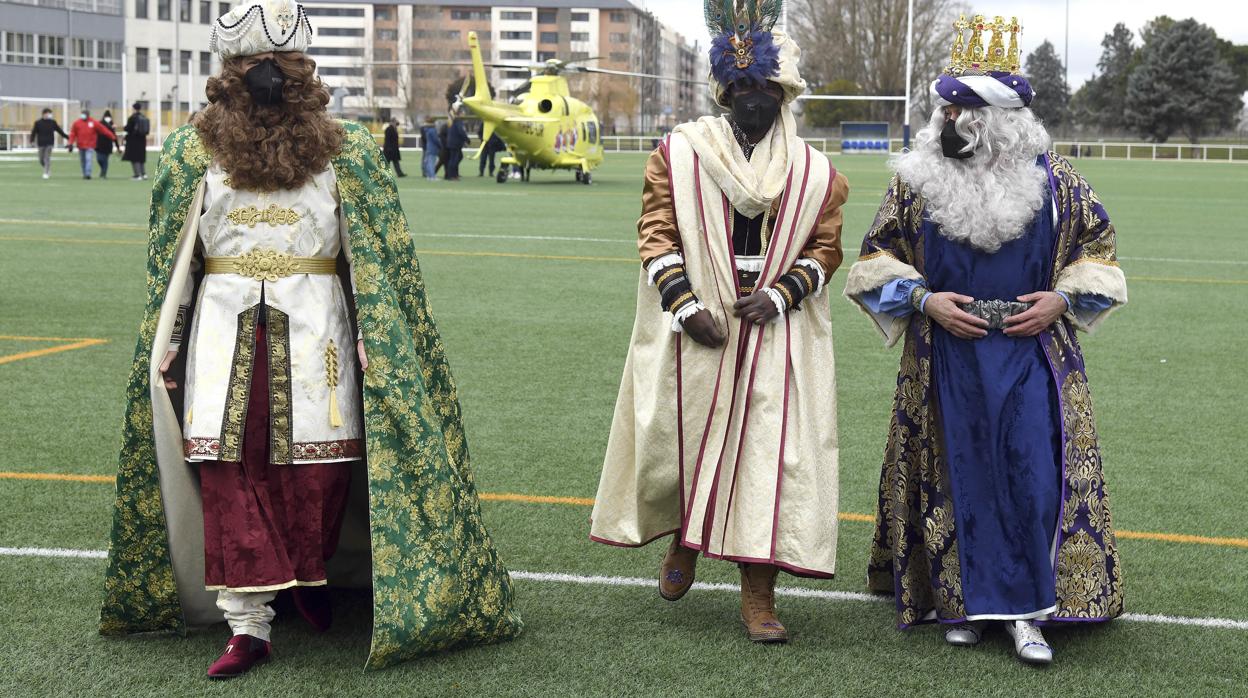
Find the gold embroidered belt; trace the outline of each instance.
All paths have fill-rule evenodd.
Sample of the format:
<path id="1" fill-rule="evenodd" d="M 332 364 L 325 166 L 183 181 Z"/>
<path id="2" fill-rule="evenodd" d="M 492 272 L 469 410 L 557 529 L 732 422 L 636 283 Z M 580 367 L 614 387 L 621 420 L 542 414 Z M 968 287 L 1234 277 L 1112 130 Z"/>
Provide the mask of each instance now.
<path id="1" fill-rule="evenodd" d="M 337 267 L 337 259 L 333 257 L 299 257 L 269 249 L 257 249 L 237 257 L 211 257 L 205 258 L 204 270 L 206 274 L 235 274 L 249 277 L 259 281 L 268 281 L 272 282 L 297 274 L 335 274 Z"/>

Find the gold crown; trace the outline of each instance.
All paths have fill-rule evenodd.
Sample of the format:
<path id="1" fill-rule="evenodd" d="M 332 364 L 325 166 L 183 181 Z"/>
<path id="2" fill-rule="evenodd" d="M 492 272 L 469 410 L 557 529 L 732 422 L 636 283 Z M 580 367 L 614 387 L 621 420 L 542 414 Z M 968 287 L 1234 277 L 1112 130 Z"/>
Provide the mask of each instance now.
<path id="1" fill-rule="evenodd" d="M 1018 36 L 1022 28 L 1016 16 L 1011 18 L 1011 22 L 1007 24 L 1002 16 L 995 16 L 992 22 L 988 23 L 983 15 L 976 15 L 968 22 L 964 13 L 953 26 L 957 33 L 950 53 L 951 61 L 944 73 L 955 77 L 965 74 L 981 74 L 989 72 L 999 72 L 1018 73 L 1020 66 L 1020 53 L 1018 45 Z M 985 49 L 983 41 L 984 30 L 991 30 L 993 36 Z M 968 42 L 964 44 L 964 35 L 969 28 L 971 34 Z M 1005 44 L 1005 36 L 1008 31 L 1010 37 L 1008 49 Z"/>

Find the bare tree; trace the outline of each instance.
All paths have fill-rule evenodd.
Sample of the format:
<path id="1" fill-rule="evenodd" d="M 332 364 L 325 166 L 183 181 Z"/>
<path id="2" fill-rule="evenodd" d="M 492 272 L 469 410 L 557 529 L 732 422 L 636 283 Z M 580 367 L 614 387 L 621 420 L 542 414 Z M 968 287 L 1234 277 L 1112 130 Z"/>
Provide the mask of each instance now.
<path id="1" fill-rule="evenodd" d="M 791 0 L 789 24 L 798 43 L 803 47 L 802 75 L 815 89 L 838 80 L 849 80 L 859 85 L 863 94 L 884 96 L 905 94 L 907 0 Z M 914 0 L 912 96 L 916 119 L 921 123 L 934 106 L 928 94 L 928 85 L 948 62 L 954 34 L 952 23 L 969 7 L 961 0 Z M 900 122 L 904 108 L 900 102 L 867 102 L 867 118 Z"/>

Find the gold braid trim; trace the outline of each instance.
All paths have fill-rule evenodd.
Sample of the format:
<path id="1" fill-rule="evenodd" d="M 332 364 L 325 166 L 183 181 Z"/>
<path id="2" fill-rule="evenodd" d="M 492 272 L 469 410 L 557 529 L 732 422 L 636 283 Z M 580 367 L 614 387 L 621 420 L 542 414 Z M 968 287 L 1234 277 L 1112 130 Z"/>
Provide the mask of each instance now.
<path id="1" fill-rule="evenodd" d="M 330 389 L 329 397 L 330 419 L 331 427 L 342 427 L 342 418 L 340 413 L 336 395 L 336 388 L 338 384 L 339 361 L 337 348 L 332 339 L 326 345 L 325 356 L 325 361 L 327 377 L 327 383 Z"/>
<path id="2" fill-rule="evenodd" d="M 790 293 L 783 284 L 776 284 L 773 288 L 779 292 L 784 298 L 788 308 L 794 307 L 794 302 Z"/>

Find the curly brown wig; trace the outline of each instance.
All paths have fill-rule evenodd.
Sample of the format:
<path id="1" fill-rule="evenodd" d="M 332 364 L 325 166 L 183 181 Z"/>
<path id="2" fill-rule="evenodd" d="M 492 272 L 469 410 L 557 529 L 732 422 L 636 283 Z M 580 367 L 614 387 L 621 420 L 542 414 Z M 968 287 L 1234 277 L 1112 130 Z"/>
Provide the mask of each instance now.
<path id="1" fill-rule="evenodd" d="M 299 188 L 324 169 L 341 149 L 345 136 L 343 127 L 330 117 L 326 109 L 330 95 L 315 72 L 316 63 L 301 52 L 276 52 L 274 58 L 286 78 L 280 104 L 268 106 L 254 104 L 245 82 L 245 58 L 237 57 L 224 61 L 220 74 L 208 79 L 206 92 L 210 104 L 195 116 L 193 123 L 214 160 L 229 174 L 234 188 L 261 191 Z"/>

